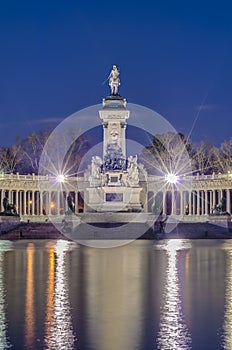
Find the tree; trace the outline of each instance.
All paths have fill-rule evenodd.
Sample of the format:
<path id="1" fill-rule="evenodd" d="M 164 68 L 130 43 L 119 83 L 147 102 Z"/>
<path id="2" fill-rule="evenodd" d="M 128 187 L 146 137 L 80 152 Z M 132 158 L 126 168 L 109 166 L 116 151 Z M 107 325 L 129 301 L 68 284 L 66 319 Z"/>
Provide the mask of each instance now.
<path id="1" fill-rule="evenodd" d="M 162 175 L 172 173 L 184 173 L 189 174 L 191 171 L 191 162 L 189 156 L 190 151 L 191 153 L 192 146 L 189 140 L 185 138 L 183 134 L 171 132 L 168 132 L 163 134 L 158 134 L 153 137 L 153 142 L 149 145 L 144 148 L 140 157 L 140 160 L 144 165 L 147 171 L 151 174 Z"/>
<path id="2" fill-rule="evenodd" d="M 193 146 L 192 155 L 191 154 L 193 172 L 195 173 L 210 174 L 216 169 L 216 160 L 218 152 L 217 148 L 208 142 L 202 141 L 200 143 Z"/>
<path id="3" fill-rule="evenodd" d="M 16 144 L 9 147 L 4 147 L 0 149 L 0 168 L 1 172 L 8 173 L 12 173 L 18 170 L 18 167 L 21 162 L 22 157 L 21 150 L 21 146 Z"/>
<path id="4" fill-rule="evenodd" d="M 224 141 L 220 146 L 217 159 L 218 167 L 220 169 L 219 171 L 223 173 L 226 173 L 232 169 L 232 139 L 228 140 L 230 141 Z"/>
<path id="5" fill-rule="evenodd" d="M 17 142 L 21 147 L 21 160 L 20 167 L 18 167 L 20 172 L 23 173 L 33 173 L 38 174 L 39 164 L 41 153 L 42 155 L 43 148 L 50 134 L 51 130 L 50 128 L 46 128 L 45 130 L 40 130 L 29 134 L 26 139 L 22 140 L 18 137 Z"/>

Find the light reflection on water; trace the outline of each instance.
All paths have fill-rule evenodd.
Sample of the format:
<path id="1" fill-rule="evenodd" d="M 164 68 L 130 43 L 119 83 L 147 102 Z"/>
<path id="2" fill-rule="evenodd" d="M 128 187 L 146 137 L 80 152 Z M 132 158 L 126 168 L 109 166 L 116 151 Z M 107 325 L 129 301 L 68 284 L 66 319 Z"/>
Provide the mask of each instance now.
<path id="1" fill-rule="evenodd" d="M 57 241 L 54 247 L 50 246 L 49 251 L 49 268 L 48 272 L 47 295 L 46 320 L 45 323 L 45 349 L 53 350 L 71 350 L 75 348 L 75 337 L 73 329 L 69 298 L 69 293 L 67 283 L 67 278 L 66 253 L 69 249 L 70 243 L 65 241 Z"/>
<path id="2" fill-rule="evenodd" d="M 35 337 L 35 330 L 34 307 L 34 254 L 35 250 L 34 245 L 33 243 L 29 243 L 27 247 L 26 253 L 27 257 L 27 265 L 26 270 L 27 268 L 26 283 L 26 289 L 25 312 L 25 344 L 26 348 L 31 349 L 33 349 L 34 345 Z"/>
<path id="3" fill-rule="evenodd" d="M 7 329 L 8 323 L 6 317 L 6 310 L 5 312 L 6 304 L 6 300 L 4 280 L 4 256 L 6 252 L 11 250 L 12 246 L 11 242 L 5 241 L 0 241 L 0 349 L 4 350 L 10 348 L 11 346 L 10 342 L 7 335 Z"/>
<path id="4" fill-rule="evenodd" d="M 183 349 L 206 350 L 232 349 L 232 241 L 222 242 L 213 240 L 195 241 L 179 240 L 164 240 L 153 242 L 137 241 L 130 245 L 112 249 L 77 248 L 71 242 L 57 241 L 42 241 L 0 242 L 0 349 L 7 349 L 11 344 L 14 350 L 118 350 L 179 350 Z M 218 335 L 218 329 L 222 329 L 222 335 Z"/>
<path id="5" fill-rule="evenodd" d="M 88 345 L 90 349 L 100 350 L 137 349 L 141 343 L 141 331 L 143 327 L 143 312 L 144 294 L 146 283 L 146 274 L 144 274 L 147 259 L 141 254 L 141 250 L 136 249 L 132 246 L 127 246 L 114 249 L 98 249 L 86 248 L 84 253 L 85 259 L 88 263 L 86 273 L 86 311 L 89 316 L 87 323 Z"/>
<path id="6" fill-rule="evenodd" d="M 176 349 L 181 350 L 186 350 L 191 349 L 191 336 L 186 325 L 183 313 L 181 295 L 181 287 L 179 277 L 178 265 L 179 253 L 182 250 L 190 249 L 191 245 L 182 240 L 168 240 L 163 248 L 166 250 L 167 256 L 167 268 L 163 296 L 163 304 L 161 308 L 160 323 L 160 329 L 157 338 L 157 349 L 164 350 Z"/>
<path id="7" fill-rule="evenodd" d="M 232 247 L 228 247 L 227 243 L 224 247 L 227 255 L 226 274 L 226 280 L 225 301 L 225 308 L 224 321 L 222 329 L 223 329 L 222 336 L 222 345 L 223 349 L 228 350 L 232 350 Z"/>

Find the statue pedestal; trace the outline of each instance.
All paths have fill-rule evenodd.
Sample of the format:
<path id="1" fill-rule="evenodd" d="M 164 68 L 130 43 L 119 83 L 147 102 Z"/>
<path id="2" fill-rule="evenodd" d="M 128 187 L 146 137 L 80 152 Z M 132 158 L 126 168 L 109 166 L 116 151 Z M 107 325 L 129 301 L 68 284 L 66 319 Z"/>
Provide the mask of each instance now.
<path id="1" fill-rule="evenodd" d="M 117 95 L 112 95 L 103 100 L 103 108 L 99 111 L 99 115 L 102 122 L 103 130 L 103 160 L 97 155 L 93 156 L 91 166 L 89 169 L 90 173 L 89 178 L 89 185 L 86 189 L 85 206 L 85 212 L 138 212 L 142 211 L 140 196 L 142 189 L 139 185 L 139 174 L 137 160 L 137 156 L 130 156 L 127 160 L 126 149 L 126 129 L 127 121 L 130 115 L 130 111 L 126 109 L 126 100 Z"/>
<path id="2" fill-rule="evenodd" d="M 88 205 L 87 212 L 112 212 L 121 211 L 125 212 L 130 211 L 141 211 L 140 193 L 143 188 L 137 187 L 124 187 L 126 186 L 117 187 L 105 186 L 107 187 L 91 188 L 87 188 L 88 196 Z"/>

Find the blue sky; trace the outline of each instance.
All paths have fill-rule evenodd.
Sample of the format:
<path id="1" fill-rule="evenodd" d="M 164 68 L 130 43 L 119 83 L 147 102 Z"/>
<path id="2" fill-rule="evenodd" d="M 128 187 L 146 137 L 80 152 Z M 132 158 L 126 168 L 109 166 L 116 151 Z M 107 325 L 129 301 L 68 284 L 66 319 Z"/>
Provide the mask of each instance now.
<path id="1" fill-rule="evenodd" d="M 151 1 L 83 1 L 19 0 L 5 1 L 0 0 L 0 44 L 1 50 L 0 63 L 0 146 L 11 144 L 17 135 L 25 136 L 29 131 L 43 128 L 48 124 L 54 125 L 79 109 L 99 103 L 109 92 L 108 84 L 102 85 L 114 63 L 121 68 L 121 84 L 120 93 L 130 102 L 140 104 L 153 109 L 162 115 L 179 131 L 187 135 L 194 124 L 191 138 L 195 141 L 206 140 L 218 144 L 222 141 L 231 137 L 232 101 L 231 95 L 232 69 L 232 6 L 229 1 Z"/>

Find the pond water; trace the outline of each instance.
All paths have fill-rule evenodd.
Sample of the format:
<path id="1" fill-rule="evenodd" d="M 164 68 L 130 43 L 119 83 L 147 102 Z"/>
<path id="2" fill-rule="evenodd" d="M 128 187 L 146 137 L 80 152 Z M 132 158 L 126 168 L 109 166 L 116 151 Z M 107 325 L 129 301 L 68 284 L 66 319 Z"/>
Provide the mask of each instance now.
<path id="1" fill-rule="evenodd" d="M 190 349 L 203 350 L 232 349 L 232 241 L 214 240 L 177 240 L 137 241 L 121 247 L 108 249 L 99 249 L 76 245 L 71 242 L 42 240 L 9 242 L 0 240 L 0 349 L 41 349 L 115 350 Z"/>

